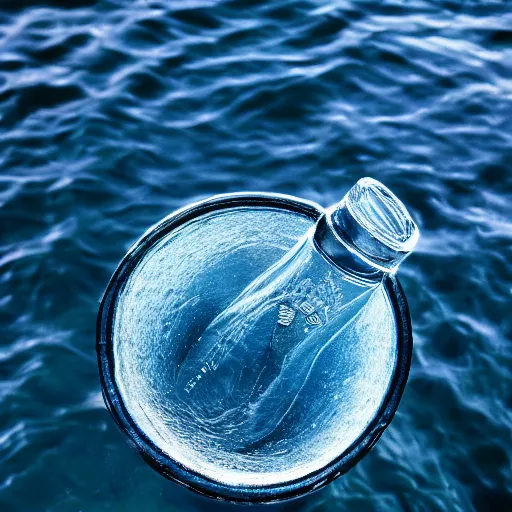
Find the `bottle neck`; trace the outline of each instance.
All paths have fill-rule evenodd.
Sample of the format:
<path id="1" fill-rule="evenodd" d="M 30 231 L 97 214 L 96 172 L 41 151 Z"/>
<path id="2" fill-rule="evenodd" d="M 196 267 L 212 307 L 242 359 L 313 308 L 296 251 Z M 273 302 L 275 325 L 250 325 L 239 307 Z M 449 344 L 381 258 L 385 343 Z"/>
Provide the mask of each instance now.
<path id="1" fill-rule="evenodd" d="M 384 275 L 383 271 L 369 264 L 360 257 L 336 232 L 333 228 L 330 221 L 330 214 L 326 213 L 320 217 L 316 225 L 313 236 L 313 240 L 322 255 L 344 271 L 348 272 L 356 277 L 374 282 L 382 279 Z"/>
<path id="2" fill-rule="evenodd" d="M 387 188 L 381 183 L 371 178 L 363 178 L 355 184 L 338 204 L 328 209 L 318 223 L 315 240 L 319 248 L 336 264 L 372 278 L 383 273 L 394 273 L 402 262 L 411 252 L 418 241 L 419 231 L 403 203 Z"/>

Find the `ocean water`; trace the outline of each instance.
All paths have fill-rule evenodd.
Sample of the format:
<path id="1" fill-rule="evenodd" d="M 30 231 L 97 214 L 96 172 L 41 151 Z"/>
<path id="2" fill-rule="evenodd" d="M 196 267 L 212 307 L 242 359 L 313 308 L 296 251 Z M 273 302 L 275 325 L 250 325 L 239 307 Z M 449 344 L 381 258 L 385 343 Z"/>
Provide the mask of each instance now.
<path id="1" fill-rule="evenodd" d="M 323 490 L 301 500 L 272 507 L 284 511 L 506 511 L 512 509 L 512 269 L 512 6 L 507 0 L 342 1 L 236 0 L 229 1 L 75 0 L 5 0 L 0 3 L 0 508 L 1 512 L 198 511 L 235 510 L 232 506 L 201 498 L 155 474 L 126 444 L 102 402 L 95 353 L 95 326 L 98 302 L 113 270 L 130 245 L 151 225 L 176 208 L 214 194 L 244 190 L 289 193 L 327 206 L 339 200 L 358 178 L 369 175 L 384 182 L 403 200 L 419 224 L 422 236 L 414 254 L 400 268 L 400 278 L 408 298 L 413 322 L 415 349 L 409 382 L 395 419 L 369 455 L 353 470 Z"/>

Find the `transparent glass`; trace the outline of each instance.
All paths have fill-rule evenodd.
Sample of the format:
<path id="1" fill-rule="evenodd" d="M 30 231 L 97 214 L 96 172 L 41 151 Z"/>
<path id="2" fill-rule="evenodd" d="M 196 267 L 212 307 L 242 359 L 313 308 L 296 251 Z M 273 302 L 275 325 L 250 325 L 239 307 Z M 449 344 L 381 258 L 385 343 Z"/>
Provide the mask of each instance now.
<path id="1" fill-rule="evenodd" d="M 316 249 L 311 232 L 275 265 L 256 279 L 224 310 L 210 323 L 188 353 L 178 372 L 176 384 L 181 399 L 186 402 L 194 417 L 200 419 L 213 435 L 225 438 L 226 448 L 233 450 L 249 449 L 274 431 L 283 420 L 308 379 L 315 379 L 315 363 L 322 352 L 331 344 L 339 345 L 334 351 L 343 350 L 344 333 L 367 303 L 378 282 L 351 279 L 350 275 L 335 267 Z"/>
<path id="2" fill-rule="evenodd" d="M 297 479 L 324 467 L 353 443 L 375 416 L 390 384 L 397 356 L 395 319 L 383 283 L 386 274 L 395 271 L 417 242 L 418 230 L 402 203 L 380 183 L 367 177 L 356 184 L 339 204 L 328 210 L 316 224 L 268 208 L 243 208 L 211 213 L 159 241 L 133 271 L 118 300 L 114 322 L 115 376 L 124 404 L 141 429 L 164 452 L 183 465 L 207 477 L 229 485 L 270 485 Z"/>

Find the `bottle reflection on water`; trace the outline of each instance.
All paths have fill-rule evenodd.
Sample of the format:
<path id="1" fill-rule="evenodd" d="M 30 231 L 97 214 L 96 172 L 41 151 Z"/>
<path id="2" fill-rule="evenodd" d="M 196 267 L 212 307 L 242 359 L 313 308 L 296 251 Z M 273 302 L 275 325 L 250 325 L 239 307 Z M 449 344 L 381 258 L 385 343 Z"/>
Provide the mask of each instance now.
<path id="1" fill-rule="evenodd" d="M 278 262 L 255 280 L 222 312 L 212 321 L 189 351 L 178 371 L 176 387 L 179 397 L 201 425 L 215 437 L 225 440 L 227 448 L 239 450 L 249 449 L 272 434 L 287 415 L 308 380 L 325 378 L 328 373 L 316 363 L 323 351 L 334 344 L 336 351 L 343 351 L 344 334 L 363 312 L 371 297 L 382 284 L 388 272 L 393 272 L 414 247 L 418 238 L 418 230 L 404 206 L 388 189 L 374 179 L 364 178 L 355 185 L 340 203 L 327 211 L 314 228 Z"/>

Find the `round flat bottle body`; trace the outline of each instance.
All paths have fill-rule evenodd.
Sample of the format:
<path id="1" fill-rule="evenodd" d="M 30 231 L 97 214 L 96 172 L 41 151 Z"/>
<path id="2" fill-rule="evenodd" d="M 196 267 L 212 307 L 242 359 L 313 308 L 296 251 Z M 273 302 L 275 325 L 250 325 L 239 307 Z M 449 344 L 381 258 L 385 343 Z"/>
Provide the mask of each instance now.
<path id="1" fill-rule="evenodd" d="M 237 501 L 266 501 L 303 494 L 349 468 L 374 442 L 393 414 L 402 391 L 410 361 L 408 313 L 395 278 L 389 276 L 343 315 L 328 315 L 338 305 L 334 296 L 325 310 L 326 279 L 315 278 L 320 290 L 298 298 L 295 282 L 287 287 L 293 299 L 280 297 L 265 310 L 264 327 L 242 339 L 236 330 L 251 322 L 251 313 L 272 296 L 268 294 L 244 309 L 244 298 L 257 280 L 274 268 L 309 232 L 323 211 L 311 204 L 285 199 L 248 196 L 230 204 L 220 201 L 182 218 L 171 230 L 160 224 L 135 246 L 111 282 L 111 299 L 103 311 L 110 321 L 99 340 L 100 362 L 103 354 L 108 360 L 109 373 L 104 380 L 104 395 L 118 423 L 145 456 L 153 452 L 150 462 L 168 476 L 207 494 Z M 344 289 L 347 298 L 358 296 L 352 284 L 334 270 L 336 281 L 331 290 L 343 304 Z M 223 313 L 232 309 L 234 317 L 215 330 Z M 220 354 L 211 365 L 212 346 Z M 298 282 L 302 283 L 309 278 L 304 274 Z M 323 330 L 323 338 L 314 334 Z"/>

